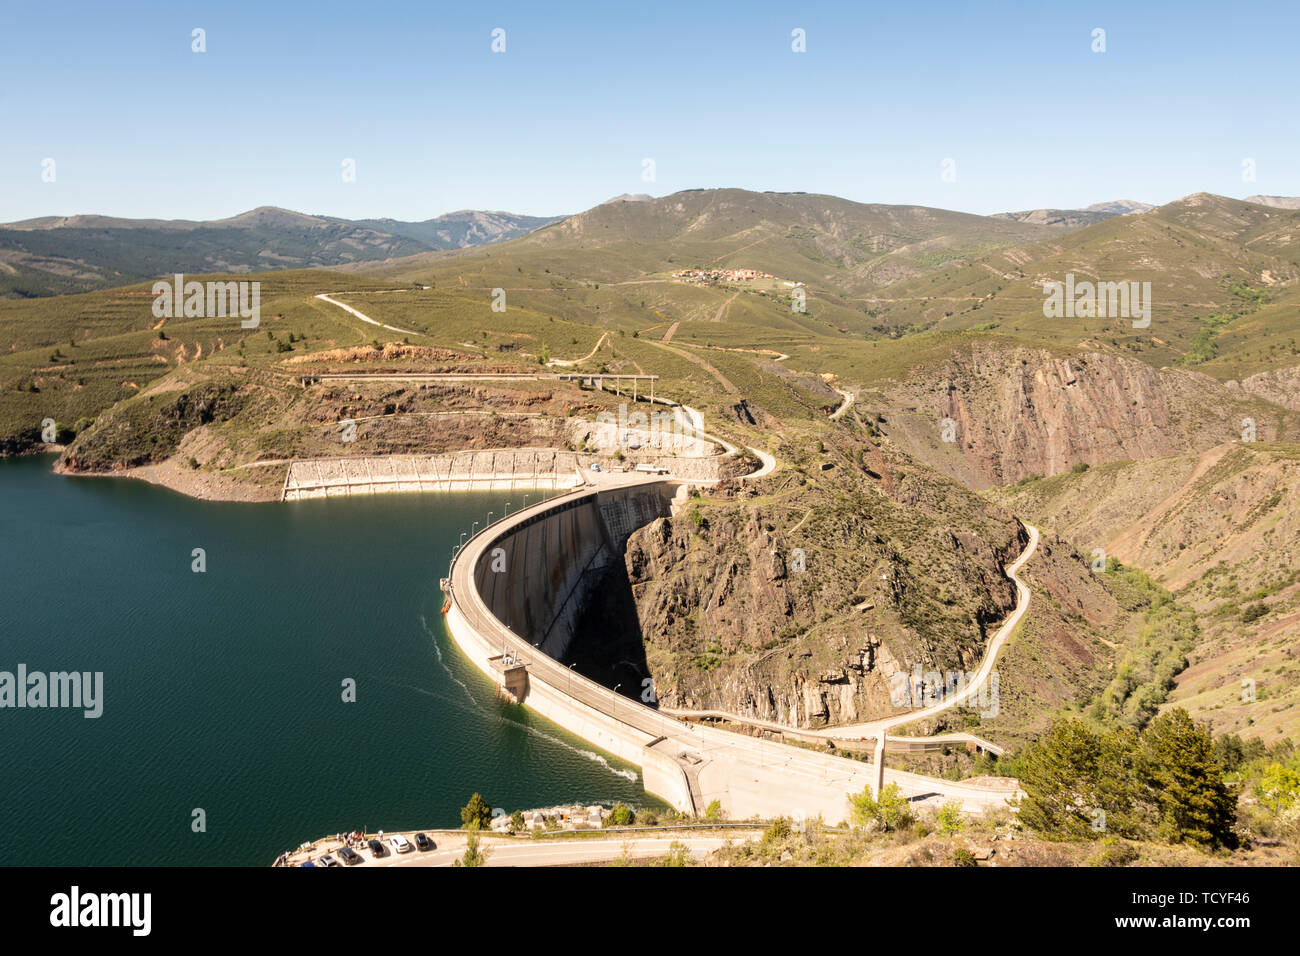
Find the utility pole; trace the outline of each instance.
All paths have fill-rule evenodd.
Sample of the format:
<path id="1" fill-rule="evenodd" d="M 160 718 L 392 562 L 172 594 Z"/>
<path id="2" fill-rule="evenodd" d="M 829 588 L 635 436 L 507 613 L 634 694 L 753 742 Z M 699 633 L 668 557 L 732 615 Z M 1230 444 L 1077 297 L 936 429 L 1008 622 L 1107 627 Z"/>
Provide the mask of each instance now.
<path id="1" fill-rule="evenodd" d="M 876 776 L 875 785 L 875 800 L 879 800 L 884 784 L 885 755 L 887 732 L 882 729 L 877 738 L 877 743 L 874 755 Z"/>

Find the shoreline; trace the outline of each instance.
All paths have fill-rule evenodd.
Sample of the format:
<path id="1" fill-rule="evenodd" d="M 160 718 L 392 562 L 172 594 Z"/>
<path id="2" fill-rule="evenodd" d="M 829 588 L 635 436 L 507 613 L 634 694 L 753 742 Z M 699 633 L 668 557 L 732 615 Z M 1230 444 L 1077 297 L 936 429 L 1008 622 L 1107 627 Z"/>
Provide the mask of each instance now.
<path id="1" fill-rule="evenodd" d="M 74 478 L 117 479 L 134 479 L 165 488 L 197 500 L 224 502 L 263 503 L 280 501 L 279 486 L 266 486 L 244 482 L 221 475 L 190 469 L 179 464 L 172 458 L 161 463 L 107 471 L 81 471 L 64 468 L 57 460 L 52 469 L 54 474 Z"/>

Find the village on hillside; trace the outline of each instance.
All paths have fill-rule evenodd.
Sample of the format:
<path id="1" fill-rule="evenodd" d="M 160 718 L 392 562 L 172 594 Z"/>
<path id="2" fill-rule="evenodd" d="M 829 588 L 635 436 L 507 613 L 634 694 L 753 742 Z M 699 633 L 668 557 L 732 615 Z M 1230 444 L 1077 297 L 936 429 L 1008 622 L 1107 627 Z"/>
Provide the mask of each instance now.
<path id="1" fill-rule="evenodd" d="M 751 269 L 713 269 L 709 270 L 695 269 L 686 269 L 672 273 L 673 278 L 702 283 L 750 281 L 776 279 L 774 275 Z"/>

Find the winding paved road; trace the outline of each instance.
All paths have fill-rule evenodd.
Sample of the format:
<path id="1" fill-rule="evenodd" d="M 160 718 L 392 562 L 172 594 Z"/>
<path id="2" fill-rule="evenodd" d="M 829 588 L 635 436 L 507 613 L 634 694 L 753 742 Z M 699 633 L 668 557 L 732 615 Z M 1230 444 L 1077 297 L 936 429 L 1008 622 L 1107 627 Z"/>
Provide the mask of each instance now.
<path id="1" fill-rule="evenodd" d="M 1035 551 L 1039 540 L 1039 529 L 1025 523 L 1030 541 L 1016 561 L 1006 567 L 1006 572 L 1017 585 L 1017 606 L 989 642 L 988 649 L 974 677 L 962 691 L 948 696 L 934 704 L 924 708 L 909 711 L 901 716 L 813 732 L 818 736 L 829 737 L 877 737 L 893 728 L 931 717 L 957 706 L 976 696 L 987 682 L 1001 650 L 1028 609 L 1031 599 L 1031 592 L 1027 584 L 1019 577 L 1018 572 Z"/>

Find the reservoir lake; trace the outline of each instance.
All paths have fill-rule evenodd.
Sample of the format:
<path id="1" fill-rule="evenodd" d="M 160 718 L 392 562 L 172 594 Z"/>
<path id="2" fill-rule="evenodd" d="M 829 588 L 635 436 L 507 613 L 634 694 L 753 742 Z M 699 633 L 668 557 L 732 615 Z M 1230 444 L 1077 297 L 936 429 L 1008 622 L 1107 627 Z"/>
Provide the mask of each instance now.
<path id="1" fill-rule="evenodd" d="M 522 505 L 524 492 L 398 494 L 258 504 L 199 501 L 138 480 L 55 476 L 48 456 L 0 460 L 0 672 L 103 672 L 102 716 L 87 719 L 81 709 L 0 707 L 0 844 L 7 865 L 264 865 L 305 841 L 347 830 L 400 830 L 460 826 L 459 809 L 475 791 L 508 811 L 576 802 L 663 807 L 642 789 L 639 770 L 495 695 L 494 685 L 462 656 L 443 627 L 439 582 L 463 530 Z M 195 548 L 203 548 L 206 571 L 192 571 Z M 348 679 L 355 681 L 355 703 L 343 700 Z M 201 808 L 207 832 L 191 825 Z"/>

